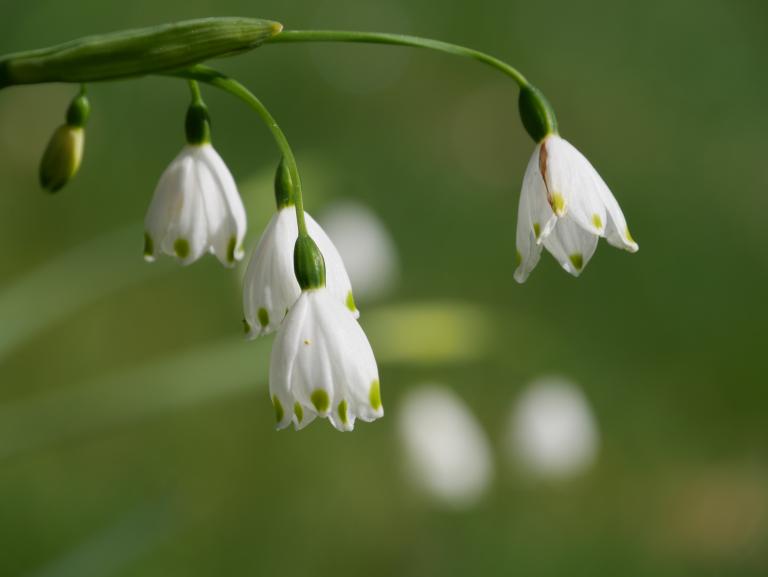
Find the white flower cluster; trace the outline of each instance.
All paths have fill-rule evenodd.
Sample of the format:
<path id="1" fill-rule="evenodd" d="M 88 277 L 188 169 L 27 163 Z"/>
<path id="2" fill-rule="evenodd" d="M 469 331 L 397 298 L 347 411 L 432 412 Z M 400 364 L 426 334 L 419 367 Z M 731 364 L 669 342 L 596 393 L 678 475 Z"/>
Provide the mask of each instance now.
<path id="1" fill-rule="evenodd" d="M 369 342 L 356 320 L 359 314 L 354 301 L 350 280 L 338 251 L 326 234 L 311 216 L 305 213 L 308 236 L 314 240 L 324 263 L 325 283 L 301 290 L 294 267 L 294 252 L 298 235 L 297 214 L 289 190 L 277 190 L 279 208 L 269 223 L 250 258 L 244 282 L 244 320 L 248 337 L 253 338 L 277 332 L 270 365 L 270 391 L 279 429 L 292 424 L 299 430 L 318 417 L 327 417 L 336 429 L 351 431 L 357 419 L 372 421 L 383 416 L 377 365 Z M 193 263 L 206 252 L 212 253 L 226 266 L 232 266 L 244 256 L 242 244 L 246 228 L 245 211 L 233 177 L 211 143 L 187 144 L 161 177 L 145 220 L 145 259 L 152 261 L 160 252 L 175 256 L 183 264 Z M 281 163 L 275 187 L 290 188 L 290 178 Z"/>
<path id="2" fill-rule="evenodd" d="M 292 424 L 299 430 L 318 417 L 327 417 L 338 430 L 352 430 L 357 419 L 372 421 L 383 416 L 377 365 L 370 345 L 356 318 L 360 316 L 354 301 L 350 280 L 338 250 L 315 220 L 294 205 L 292 176 L 282 162 L 275 179 L 277 209 L 253 252 L 246 271 L 244 289 L 244 324 L 250 339 L 278 332 L 271 357 L 269 387 L 279 429 Z M 618 203 L 595 169 L 579 151 L 558 135 L 554 113 L 542 94 L 530 86 L 521 89 L 521 119 L 537 144 L 524 176 L 518 212 L 516 280 L 524 282 L 539 260 L 544 246 L 567 272 L 577 277 L 592 257 L 601 236 L 614 246 L 633 252 L 638 250 Z M 160 252 L 175 256 L 183 265 L 194 262 L 207 252 L 214 254 L 225 266 L 232 266 L 244 256 L 242 245 L 246 228 L 246 215 L 235 181 L 211 143 L 207 111 L 198 92 L 187 116 L 187 144 L 161 177 L 145 220 L 145 259 L 152 261 Z"/>

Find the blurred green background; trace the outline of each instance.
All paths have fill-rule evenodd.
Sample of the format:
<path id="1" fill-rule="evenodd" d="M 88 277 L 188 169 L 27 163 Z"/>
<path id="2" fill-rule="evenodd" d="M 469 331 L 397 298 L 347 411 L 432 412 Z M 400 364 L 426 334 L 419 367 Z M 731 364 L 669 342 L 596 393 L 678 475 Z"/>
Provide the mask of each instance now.
<path id="1" fill-rule="evenodd" d="M 0 53 L 43 46 L 91 33 L 214 14 L 274 18 L 289 28 L 354 28 L 419 34 L 477 47 L 512 63 L 545 91 L 558 113 L 562 134 L 586 154 L 611 186 L 642 249 L 634 257 L 603 244 L 578 281 L 565 274 L 548 254 L 523 287 L 512 280 L 517 202 L 522 175 L 533 147 L 516 117 L 516 86 L 491 69 L 444 55 L 389 46 L 271 45 L 217 65 L 255 90 L 277 117 L 295 148 L 312 214 L 346 198 L 362 202 L 381 218 L 398 248 L 400 272 L 394 292 L 373 302 L 361 301 L 362 321 L 379 359 L 386 418 L 342 435 L 320 420 L 302 432 L 276 432 L 266 386 L 270 341 L 242 342 L 239 276 L 208 257 L 186 269 L 166 259 L 149 266 L 141 260 L 144 214 L 158 176 L 182 146 L 187 87 L 180 81 L 152 78 L 91 87 L 93 110 L 80 177 L 54 198 L 38 190 L 38 160 L 75 89 L 64 86 L 21 87 L 0 91 L 0 576 L 429 575 L 767 575 L 768 569 L 768 395 L 765 378 L 768 175 L 766 168 L 768 4 L 743 1 L 550 2 L 389 0 L 217 2 L 2 0 Z M 441 382 L 464 399 L 491 442 L 495 467 L 489 491 L 474 506 L 458 510 L 441 506 L 408 484 L 397 430 L 399 402 L 421 382 Z M 581 386 L 593 409 L 601 440 L 599 457 L 589 472 L 570 482 L 531 481 L 505 459 L 501 439 L 514 398 L 535 376 L 564 374 Z M 249 208 L 248 245 L 255 243 L 272 210 L 270 180 L 278 155 L 268 133 L 249 110 L 228 95 L 204 91 L 214 119 L 214 142 L 237 178 Z"/>

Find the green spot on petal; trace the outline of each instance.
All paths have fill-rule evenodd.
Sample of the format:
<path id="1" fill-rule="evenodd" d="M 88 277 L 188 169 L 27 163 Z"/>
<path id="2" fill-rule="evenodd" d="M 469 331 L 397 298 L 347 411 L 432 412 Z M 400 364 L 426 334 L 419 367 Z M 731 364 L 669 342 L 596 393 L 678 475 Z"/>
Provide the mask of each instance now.
<path id="1" fill-rule="evenodd" d="M 374 380 L 371 385 L 369 393 L 369 400 L 371 405 L 373 409 L 377 411 L 382 408 L 382 404 L 380 390 L 380 385 L 379 380 Z"/>
<path id="2" fill-rule="evenodd" d="M 596 229 L 602 229 L 603 227 L 602 221 L 601 217 L 597 214 L 593 214 L 592 218 L 592 222 L 593 224 Z"/>
<path id="3" fill-rule="evenodd" d="M 310 397 L 313 404 L 316 409 L 319 413 L 326 413 L 330 405 L 330 400 L 328 394 L 325 390 L 321 389 L 317 389 L 313 391 Z"/>
<path id="4" fill-rule="evenodd" d="M 536 222 L 537 223 L 533 223 L 533 229 L 535 237 L 538 241 L 541 231 L 540 223 Z"/>
<path id="5" fill-rule="evenodd" d="M 245 334 L 249 334 L 251 331 L 251 327 L 247 320 L 245 319 L 242 320 L 243 324 L 244 332 Z"/>
<path id="6" fill-rule="evenodd" d="M 568 256 L 571 262 L 577 271 L 580 271 L 583 267 L 583 255 L 580 253 L 575 253 Z"/>
<path id="7" fill-rule="evenodd" d="M 516 252 L 516 266 L 519 267 L 522 263 L 522 255 L 518 249 Z"/>
<path id="8" fill-rule="evenodd" d="M 342 423 L 346 425 L 348 422 L 348 418 L 347 413 L 348 405 L 346 400 L 342 400 L 338 406 L 338 413 Z"/>
<path id="9" fill-rule="evenodd" d="M 299 424 L 302 422 L 303 418 L 303 409 L 300 403 L 296 402 L 294 405 L 294 413 L 296 417 Z"/>
<path id="10" fill-rule="evenodd" d="M 145 232 L 144 237 L 144 257 L 152 257 L 154 254 L 154 243 L 152 238 L 149 234 Z"/>
<path id="11" fill-rule="evenodd" d="M 269 324 L 270 319 L 269 318 L 269 312 L 263 307 L 259 309 L 257 314 L 260 325 L 265 329 Z"/>
<path id="12" fill-rule="evenodd" d="M 180 238 L 173 243 L 174 251 L 177 257 L 181 259 L 185 259 L 189 254 L 190 250 L 189 243 L 186 239 Z"/>
<path id="13" fill-rule="evenodd" d="M 235 253 L 237 240 L 234 236 L 230 238 L 227 249 L 227 260 L 230 264 L 235 262 Z"/>
<path id="14" fill-rule="evenodd" d="M 560 216 L 564 213 L 565 209 L 565 199 L 561 194 L 557 193 L 553 193 L 551 197 L 551 205 L 555 213 Z"/>
<path id="15" fill-rule="evenodd" d="M 272 398 L 277 423 L 281 423 L 284 417 L 284 410 L 279 400 L 275 395 Z"/>
<path id="16" fill-rule="evenodd" d="M 635 241 L 630 233 L 629 229 L 627 227 L 625 230 L 625 236 L 628 242 L 633 243 L 635 243 Z"/>
<path id="17" fill-rule="evenodd" d="M 346 300 L 346 305 L 348 309 L 352 312 L 354 312 L 357 310 L 356 307 L 352 291 L 350 290 L 348 293 Z"/>

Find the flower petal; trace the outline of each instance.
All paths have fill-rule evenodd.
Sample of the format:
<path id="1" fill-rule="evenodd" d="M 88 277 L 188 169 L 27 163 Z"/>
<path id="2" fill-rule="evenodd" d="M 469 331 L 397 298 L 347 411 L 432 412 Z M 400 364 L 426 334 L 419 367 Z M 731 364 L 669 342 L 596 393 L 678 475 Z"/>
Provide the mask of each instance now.
<path id="1" fill-rule="evenodd" d="M 326 285 L 331 293 L 353 314 L 354 318 L 358 318 L 360 314 L 355 304 L 350 280 L 342 259 L 336 247 L 320 225 L 305 211 L 305 217 L 309 234 L 315 241 L 324 257 L 326 268 Z"/>
<path id="2" fill-rule="evenodd" d="M 606 239 L 611 245 L 627 250 L 632 253 L 637 252 L 639 246 L 631 236 L 627 223 L 618 203 L 608 187 L 603 182 L 600 190 L 600 194 L 607 211 L 608 216 L 608 220 L 605 233 Z"/>
<path id="3" fill-rule="evenodd" d="M 542 143 L 542 147 L 546 147 L 546 181 L 550 197 L 555 199 L 562 198 L 564 209 L 563 214 L 567 213 L 577 224 L 589 232 L 601 235 L 605 233 L 606 209 L 600 191 L 605 185 L 597 172 L 585 157 L 567 141 L 556 135 L 551 135 Z"/>
<path id="4" fill-rule="evenodd" d="M 291 309 L 278 333 L 273 350 L 270 371 L 270 394 L 280 401 L 281 407 L 293 407 L 292 414 L 276 411 L 282 427 L 292 420 L 296 428 L 302 428 L 317 416 L 327 417 L 335 428 L 342 431 L 352 431 L 357 418 L 370 421 L 383 416 L 378 383 L 378 372 L 370 345 L 358 323 L 349 312 L 326 287 L 302 292 L 295 306 Z"/>
<path id="5" fill-rule="evenodd" d="M 250 258 L 244 278 L 243 301 L 245 319 L 248 325 L 248 336 L 252 338 L 272 333 L 280 326 L 288 310 L 294 305 L 301 292 L 293 270 L 293 252 L 297 234 L 295 211 L 283 208 L 273 215 Z"/>
<path id="6" fill-rule="evenodd" d="M 599 237 L 595 234 L 586 231 L 569 217 L 559 219 L 552 232 L 543 242 L 548 251 L 554 256 L 565 270 L 574 276 L 578 276 L 590 260 L 596 248 Z"/>
<path id="7" fill-rule="evenodd" d="M 242 244 L 246 229 L 246 216 L 244 207 L 235 182 L 228 168 L 214 148 L 210 145 L 201 145 L 197 153 L 201 176 L 204 181 L 203 191 L 206 202 L 206 212 L 208 220 L 209 247 L 223 265 L 231 267 L 244 256 Z"/>
<path id="8" fill-rule="evenodd" d="M 547 200 L 547 191 L 540 171 L 539 162 L 540 147 L 537 147 L 529 161 L 523 181 L 518 210 L 518 220 L 516 233 L 517 265 L 515 272 L 515 279 L 522 284 L 538 263 L 540 256 L 542 239 L 549 235 L 556 221 L 556 217 Z"/>

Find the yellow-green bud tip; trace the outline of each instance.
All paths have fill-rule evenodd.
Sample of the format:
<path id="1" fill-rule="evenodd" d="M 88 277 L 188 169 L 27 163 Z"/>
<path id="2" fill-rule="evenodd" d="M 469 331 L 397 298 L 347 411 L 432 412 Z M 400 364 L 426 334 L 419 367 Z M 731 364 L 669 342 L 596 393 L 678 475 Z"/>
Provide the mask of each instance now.
<path id="1" fill-rule="evenodd" d="M 83 128 L 70 126 L 65 124 L 59 127 L 54 133 L 42 157 L 39 172 L 40 185 L 47 191 L 55 193 L 65 186 L 77 173 L 81 165 L 85 136 Z"/>

